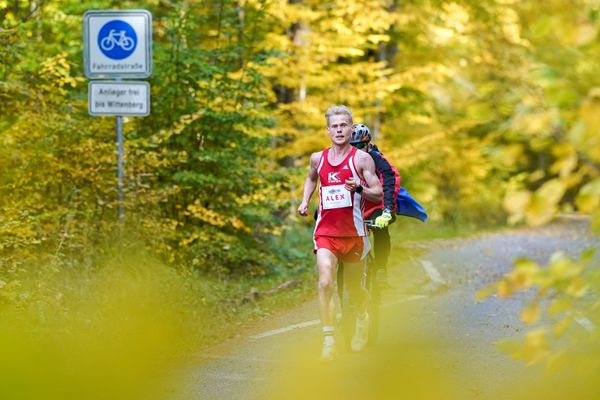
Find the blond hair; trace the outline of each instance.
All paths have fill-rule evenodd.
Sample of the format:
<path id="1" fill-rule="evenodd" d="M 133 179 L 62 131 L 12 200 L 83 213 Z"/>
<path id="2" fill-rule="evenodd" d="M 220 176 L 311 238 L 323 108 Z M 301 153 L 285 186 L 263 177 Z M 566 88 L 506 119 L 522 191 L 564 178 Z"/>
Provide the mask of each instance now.
<path id="1" fill-rule="evenodd" d="M 343 105 L 334 105 L 330 107 L 326 111 L 325 115 L 328 126 L 329 124 L 329 118 L 334 115 L 344 115 L 348 116 L 350 124 L 354 123 L 353 122 L 353 116 L 351 111 L 347 106 Z"/>

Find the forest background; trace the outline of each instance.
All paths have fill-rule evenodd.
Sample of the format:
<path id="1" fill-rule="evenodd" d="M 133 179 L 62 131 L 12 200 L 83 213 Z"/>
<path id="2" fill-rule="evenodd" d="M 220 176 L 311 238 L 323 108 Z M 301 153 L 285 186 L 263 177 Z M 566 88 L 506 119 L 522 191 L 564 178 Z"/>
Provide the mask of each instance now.
<path id="1" fill-rule="evenodd" d="M 154 314 L 164 316 L 161 344 L 174 327 L 193 322 L 206 328 L 210 309 L 227 314 L 243 303 L 250 287 L 265 287 L 300 276 L 310 264 L 310 221 L 295 216 L 310 153 L 328 146 L 324 112 L 332 104 L 348 104 L 356 121 L 370 126 L 375 142 L 401 173 L 403 185 L 428 209 L 433 225 L 456 227 L 548 223 L 560 211 L 591 213 L 593 230 L 600 230 L 600 35 L 600 1 L 427 0 L 273 1 L 264 0 L 216 1 L 0 1 L 0 305 L 20 323 L 5 335 L 18 338 L 23 324 L 77 326 L 72 332 L 96 326 L 92 314 L 105 323 L 106 311 L 128 305 L 125 294 L 145 295 Z M 82 14 L 89 9 L 144 8 L 153 14 L 152 107 L 150 117 L 125 119 L 125 222 L 119 225 L 116 213 L 116 167 L 114 118 L 87 115 L 87 81 L 82 72 Z M 157 321 L 135 320 L 141 328 Z M 173 325 L 173 309 L 181 313 Z"/>

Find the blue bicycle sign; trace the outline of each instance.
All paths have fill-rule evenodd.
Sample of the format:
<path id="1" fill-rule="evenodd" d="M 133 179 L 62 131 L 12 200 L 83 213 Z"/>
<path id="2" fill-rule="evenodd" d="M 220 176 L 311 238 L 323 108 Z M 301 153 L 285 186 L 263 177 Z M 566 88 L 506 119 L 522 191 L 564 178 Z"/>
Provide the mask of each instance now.
<path id="1" fill-rule="evenodd" d="M 98 45 L 100 49 L 105 56 L 114 60 L 121 60 L 130 56 L 134 51 L 137 45 L 137 36 L 133 27 L 125 21 L 119 20 L 112 20 L 104 25 L 100 30 L 98 37 Z"/>
<path id="2" fill-rule="evenodd" d="M 152 73 L 152 14 L 146 10 L 139 9 L 137 10 L 87 10 L 83 16 L 83 50 L 84 72 L 89 79 L 102 79 L 149 78 Z"/>

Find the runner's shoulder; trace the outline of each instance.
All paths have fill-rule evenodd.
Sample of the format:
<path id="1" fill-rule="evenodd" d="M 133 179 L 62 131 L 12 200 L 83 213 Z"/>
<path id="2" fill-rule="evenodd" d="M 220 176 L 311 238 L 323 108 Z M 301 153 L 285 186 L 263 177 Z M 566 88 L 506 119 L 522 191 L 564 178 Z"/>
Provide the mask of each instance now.
<path id="1" fill-rule="evenodd" d="M 355 155 L 355 160 L 356 162 L 361 164 L 366 165 L 370 162 L 372 164 L 373 160 L 369 153 L 362 151 L 357 151 Z"/>
<path id="2" fill-rule="evenodd" d="M 315 166 L 317 165 L 323 153 L 323 151 L 319 151 L 311 154 L 310 159 L 310 163 Z"/>

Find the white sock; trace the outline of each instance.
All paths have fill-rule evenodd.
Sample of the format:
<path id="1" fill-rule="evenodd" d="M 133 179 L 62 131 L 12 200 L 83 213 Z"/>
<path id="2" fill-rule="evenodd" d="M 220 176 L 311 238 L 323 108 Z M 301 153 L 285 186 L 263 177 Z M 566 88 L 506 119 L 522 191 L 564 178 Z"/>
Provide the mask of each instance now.
<path id="1" fill-rule="evenodd" d="M 324 343 L 330 344 L 334 343 L 335 339 L 334 338 L 334 327 L 328 326 L 323 326 L 322 330 L 324 337 Z"/>

